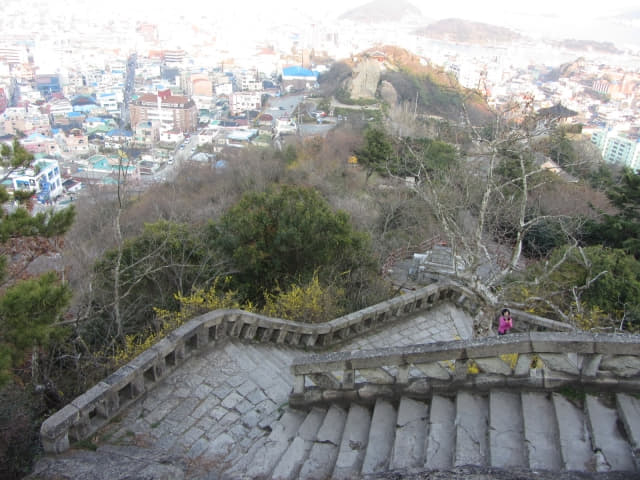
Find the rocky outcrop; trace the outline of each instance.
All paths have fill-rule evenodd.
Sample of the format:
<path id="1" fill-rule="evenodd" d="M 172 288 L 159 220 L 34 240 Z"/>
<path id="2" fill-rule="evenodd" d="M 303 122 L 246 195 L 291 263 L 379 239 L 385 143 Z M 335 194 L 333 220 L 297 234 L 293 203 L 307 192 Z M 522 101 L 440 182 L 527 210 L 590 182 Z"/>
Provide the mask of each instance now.
<path id="1" fill-rule="evenodd" d="M 352 76 L 347 83 L 347 88 L 350 93 L 350 97 L 354 100 L 363 99 L 374 99 L 376 94 L 381 74 L 380 64 L 376 59 L 364 58 L 354 66 Z"/>
<path id="2" fill-rule="evenodd" d="M 390 105 L 396 105 L 398 101 L 398 97 L 397 93 L 395 89 L 391 83 L 387 81 L 382 81 L 380 85 L 380 96 L 384 102 Z"/>

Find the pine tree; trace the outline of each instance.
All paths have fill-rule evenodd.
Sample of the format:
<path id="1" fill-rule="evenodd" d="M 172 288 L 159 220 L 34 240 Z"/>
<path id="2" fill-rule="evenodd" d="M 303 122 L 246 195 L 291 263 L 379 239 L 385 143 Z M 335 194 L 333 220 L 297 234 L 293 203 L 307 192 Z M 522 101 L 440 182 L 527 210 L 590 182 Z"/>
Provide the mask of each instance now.
<path id="1" fill-rule="evenodd" d="M 0 386 L 6 385 L 12 377 L 14 369 L 25 363 L 25 357 L 39 348 L 46 346 L 54 329 L 53 325 L 60 317 L 70 298 L 70 292 L 67 286 L 62 284 L 54 273 L 47 273 L 37 278 L 21 280 L 8 273 L 8 262 L 5 254 L 9 241 L 29 237 L 53 237 L 63 234 L 73 222 L 74 214 L 73 208 L 68 208 L 58 212 L 51 211 L 32 215 L 22 205 L 11 212 L 4 211 L 0 212 L 0 277 L 2 293 L 0 295 Z M 0 151 L 0 164 L 4 172 L 1 181 L 5 180 L 17 169 L 30 167 L 34 157 L 22 147 L 18 141 L 14 140 L 12 148 L 4 144 Z M 7 202 L 10 197 L 4 186 L 0 185 L 0 201 Z M 25 201 L 28 195 L 15 195 L 13 199 Z"/>

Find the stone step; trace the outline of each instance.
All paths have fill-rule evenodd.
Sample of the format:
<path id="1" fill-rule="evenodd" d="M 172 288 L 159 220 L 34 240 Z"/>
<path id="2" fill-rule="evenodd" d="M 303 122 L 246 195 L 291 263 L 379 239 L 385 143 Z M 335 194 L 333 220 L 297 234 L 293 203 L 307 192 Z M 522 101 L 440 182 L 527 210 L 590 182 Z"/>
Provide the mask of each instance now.
<path id="1" fill-rule="evenodd" d="M 290 373 L 289 368 L 283 368 L 277 361 L 273 361 L 269 352 L 260 353 L 253 345 L 245 344 L 240 344 L 237 348 L 243 352 L 244 358 L 248 358 L 253 364 L 253 368 L 249 369 L 249 374 L 264 390 L 268 390 L 272 395 L 279 397 L 283 394 L 286 396 L 290 393 L 293 383 L 293 377 Z"/>
<path id="2" fill-rule="evenodd" d="M 624 425 L 629 440 L 638 460 L 640 460 L 640 399 L 631 396 L 626 394 L 616 394 L 616 403 L 618 411 L 618 414 Z"/>
<path id="3" fill-rule="evenodd" d="M 269 478 L 271 472 L 289 446 L 290 443 L 296 435 L 298 429 L 306 417 L 306 413 L 296 410 L 290 409 L 285 412 L 280 420 L 274 424 L 273 429 L 262 448 L 257 451 L 247 471 L 248 478 Z"/>
<path id="4" fill-rule="evenodd" d="M 243 344 L 253 351 L 260 355 L 267 357 L 270 363 L 283 370 L 289 371 L 289 357 L 281 351 L 282 345 L 264 344 L 250 342 Z"/>
<path id="5" fill-rule="evenodd" d="M 428 434 L 426 444 L 426 451 L 424 467 L 430 470 L 441 470 L 450 469 L 453 465 L 453 458 L 456 440 L 456 427 L 455 425 L 456 413 L 455 401 L 450 398 L 436 395 L 432 398 L 430 408 Z"/>
<path id="6" fill-rule="evenodd" d="M 524 425 L 524 437 L 527 448 L 530 469 L 540 469 L 556 471 L 561 470 L 563 466 L 556 414 L 550 395 L 546 393 L 525 392 L 521 394 Z"/>
<path id="7" fill-rule="evenodd" d="M 369 409 L 363 406 L 356 404 L 352 404 L 349 410 L 339 450 L 338 456 L 332 478 L 336 480 L 344 479 L 348 480 L 359 476 L 366 450 L 371 420 L 371 415 Z"/>
<path id="8" fill-rule="evenodd" d="M 264 377 L 260 375 L 254 375 L 258 369 L 263 369 L 267 370 L 273 374 L 277 374 L 277 370 L 276 365 L 268 361 L 267 355 L 257 352 L 250 348 L 248 344 L 243 343 L 236 339 L 231 339 L 225 344 L 224 348 L 227 353 L 244 371 L 248 372 L 251 378 L 263 379 Z"/>
<path id="9" fill-rule="evenodd" d="M 576 406 L 563 396 L 556 393 L 552 393 L 552 401 L 556 415 L 561 453 L 564 469 L 584 472 L 593 470 L 594 459 L 591 444 L 591 438 L 586 423 L 582 408 Z"/>
<path id="10" fill-rule="evenodd" d="M 268 344 L 262 344 L 245 342 L 241 346 L 251 352 L 254 357 L 267 360 L 269 364 L 275 367 L 279 370 L 289 371 L 289 367 L 288 362 L 284 360 L 279 353 L 279 346 Z"/>
<path id="11" fill-rule="evenodd" d="M 305 352 L 297 350 L 291 347 L 278 346 L 278 348 L 273 349 L 274 354 L 280 361 L 285 368 L 289 371 L 292 362 L 294 358 L 299 357 L 305 355 Z"/>
<path id="12" fill-rule="evenodd" d="M 528 461 L 524 441 L 524 431 L 521 398 L 519 392 L 491 391 L 489 397 L 489 417 L 490 421 L 489 432 L 489 442 L 490 462 L 491 466 L 500 468 L 521 467 L 528 467 Z"/>
<path id="13" fill-rule="evenodd" d="M 585 402 L 585 408 L 592 439 L 592 443 L 594 451 L 599 451 L 603 456 L 604 463 L 598 463 L 599 471 L 635 471 L 636 467 L 634 458 L 629 443 L 623 438 L 622 434 L 618 428 L 618 418 L 616 409 L 607 407 L 601 399 L 591 395 L 587 395 Z"/>
<path id="14" fill-rule="evenodd" d="M 275 480 L 295 480 L 316 438 L 317 433 L 327 413 L 326 409 L 316 408 L 312 408 L 298 430 L 297 434 L 277 464 L 272 473 L 271 478 Z"/>
<path id="15" fill-rule="evenodd" d="M 292 389 L 292 380 L 288 381 L 282 377 L 277 367 L 269 362 L 266 355 L 262 358 L 253 350 L 247 345 L 241 343 L 232 338 L 225 346 L 225 351 L 243 370 L 243 375 L 249 379 L 262 390 L 263 394 L 267 396 L 271 401 L 278 405 L 286 402 Z"/>
<path id="16" fill-rule="evenodd" d="M 488 399 L 483 396 L 460 391 L 456 397 L 456 441 L 454 461 L 454 466 L 474 465 L 481 466 L 486 466 L 488 462 Z"/>
<path id="17" fill-rule="evenodd" d="M 367 447 L 362 468 L 362 474 L 366 475 L 386 471 L 389 463 L 394 442 L 397 414 L 396 410 L 388 400 L 378 399 L 375 405 L 371 422 Z"/>
<path id="18" fill-rule="evenodd" d="M 323 480 L 331 477 L 338 455 L 341 440 L 347 417 L 347 412 L 342 408 L 334 404 L 329 409 L 317 434 L 314 442 L 307 459 L 301 468 L 299 478 L 309 480 Z"/>
<path id="19" fill-rule="evenodd" d="M 275 353 L 278 347 L 269 345 L 262 345 L 245 343 L 238 346 L 245 350 L 247 355 L 252 359 L 257 368 L 268 367 L 271 372 L 281 378 L 287 383 L 291 384 L 293 380 L 293 377 L 290 372 L 290 365 L 283 362 Z"/>
<path id="20" fill-rule="evenodd" d="M 424 402 L 411 399 L 407 397 L 402 397 L 399 404 L 396 426 L 395 440 L 390 463 L 389 468 L 391 470 L 422 467 L 424 464 L 426 442 L 428 427 L 428 404 Z"/>

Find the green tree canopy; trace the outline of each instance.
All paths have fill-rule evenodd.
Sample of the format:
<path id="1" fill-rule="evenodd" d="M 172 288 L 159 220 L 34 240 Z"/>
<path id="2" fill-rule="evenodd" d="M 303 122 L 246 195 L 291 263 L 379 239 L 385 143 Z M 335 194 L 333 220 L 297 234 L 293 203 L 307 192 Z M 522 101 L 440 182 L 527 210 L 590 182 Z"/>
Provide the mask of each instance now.
<path id="1" fill-rule="evenodd" d="M 54 273 L 48 273 L 37 278 L 27 280 L 20 282 L 8 289 L 0 299 L 0 378 L 0 382 L 9 380 L 11 376 L 11 368 L 24 363 L 24 355 L 34 348 L 46 346 L 55 329 L 52 324 L 67 305 L 71 297 L 71 293 L 67 286 L 60 284 Z"/>
<path id="2" fill-rule="evenodd" d="M 590 222 L 587 226 L 586 240 L 593 245 L 599 243 L 612 248 L 622 248 L 640 260 L 640 174 L 626 167 L 619 182 L 608 190 L 607 195 L 614 206 L 618 209 L 618 213 L 614 215 L 605 214 L 601 223 Z"/>
<path id="3" fill-rule="evenodd" d="M 429 175 L 436 179 L 441 176 L 446 175 L 450 173 L 459 166 L 459 158 L 456 149 L 453 145 L 441 141 L 423 137 L 417 138 L 406 137 L 398 141 L 393 161 L 390 163 L 389 168 L 390 173 L 403 177 L 408 176 L 419 178 Z"/>
<path id="4" fill-rule="evenodd" d="M 220 273 L 218 259 L 206 241 L 202 229 L 191 225 L 166 221 L 145 224 L 141 234 L 124 242 L 122 247 L 107 251 L 95 266 L 95 297 L 92 304 L 96 310 L 94 320 L 85 327 L 88 340 L 98 344 L 116 339 L 120 342 L 125 335 L 139 332 L 151 326 L 154 318 L 154 308 L 174 308 L 178 305 L 174 294 L 187 294 L 194 288 L 206 287 Z"/>
<path id="5" fill-rule="evenodd" d="M 391 159 L 393 151 L 393 145 L 391 139 L 383 129 L 378 127 L 369 127 L 365 132 L 365 141 L 363 146 L 354 152 L 358 160 L 359 164 L 363 165 L 366 169 L 367 175 L 367 180 L 375 171 L 382 172 L 386 171 L 387 165 Z"/>
<path id="6" fill-rule="evenodd" d="M 236 271 L 234 277 L 239 283 L 236 288 L 249 300 L 259 303 L 263 301 L 265 292 L 273 291 L 277 287 L 285 288 L 293 282 L 307 283 L 318 270 L 321 279 L 332 278 L 363 265 L 371 264 L 367 236 L 353 230 L 346 213 L 332 210 L 325 200 L 312 188 L 285 186 L 262 193 L 248 193 L 215 224 L 211 228 L 213 243 L 232 261 Z"/>
<path id="7" fill-rule="evenodd" d="M 7 287 L 0 298 L 0 385 L 4 385 L 11 377 L 11 370 L 24 362 L 24 356 L 29 350 L 46 345 L 50 337 L 52 325 L 60 317 L 70 298 L 69 287 L 61 284 L 54 273 L 49 273 L 37 278 L 19 281 L 15 278 L 6 278 L 7 259 L 0 254 L 0 277 Z M 51 237 L 63 234 L 73 222 L 75 212 L 72 207 L 56 212 L 51 211 L 31 215 L 26 209 L 19 207 L 9 214 L 4 208 L 0 214 L 0 244 L 5 245 L 8 240 L 24 237 L 38 236 Z M 5 170 L 4 180 L 16 169 L 29 167 L 34 157 L 22 147 L 18 141 L 14 140 L 12 147 L 3 144 L 0 150 L 0 163 Z M 4 187 L 0 185 L 0 197 L 4 202 L 9 198 Z"/>

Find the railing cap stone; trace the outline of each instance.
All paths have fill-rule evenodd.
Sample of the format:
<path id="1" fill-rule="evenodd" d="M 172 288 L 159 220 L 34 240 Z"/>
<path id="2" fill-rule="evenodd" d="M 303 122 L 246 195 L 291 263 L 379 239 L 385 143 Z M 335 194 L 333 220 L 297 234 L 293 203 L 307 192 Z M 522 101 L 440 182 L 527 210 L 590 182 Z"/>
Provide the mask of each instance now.
<path id="1" fill-rule="evenodd" d="M 56 412 L 44 421 L 40 431 L 42 435 L 50 439 L 55 439 L 60 435 L 68 431 L 68 429 L 78 421 L 80 412 L 78 408 L 71 404 L 68 404 L 60 410 Z"/>
<path id="2" fill-rule="evenodd" d="M 79 409 L 85 408 L 95 403 L 101 399 L 104 395 L 112 389 L 112 386 L 104 382 L 100 382 L 91 388 L 81 395 L 75 398 L 70 404 Z"/>

